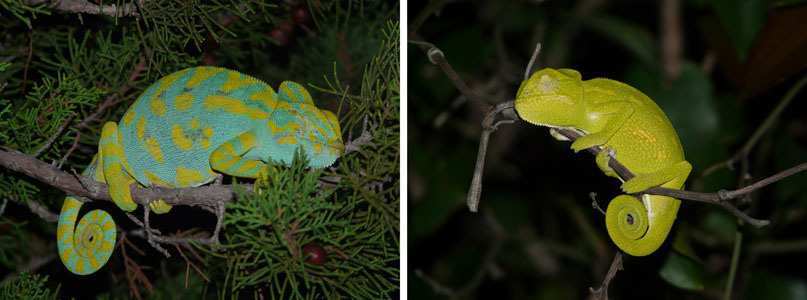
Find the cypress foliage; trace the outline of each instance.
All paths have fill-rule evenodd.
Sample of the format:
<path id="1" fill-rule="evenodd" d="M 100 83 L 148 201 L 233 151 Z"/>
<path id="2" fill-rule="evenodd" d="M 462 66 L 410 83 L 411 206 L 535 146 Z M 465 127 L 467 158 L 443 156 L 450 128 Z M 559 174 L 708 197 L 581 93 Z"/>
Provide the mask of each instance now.
<path id="1" fill-rule="evenodd" d="M 311 299 L 334 298 L 393 298 L 399 291 L 399 37 L 397 1 L 119 1 L 112 3 L 62 0 L 57 6 L 35 0 L 0 0 L 0 146 L 18 150 L 70 172 L 83 170 L 97 150 L 102 123 L 117 120 L 147 86 L 163 76 L 183 68 L 201 65 L 223 66 L 260 78 L 276 88 L 283 79 L 306 84 L 318 106 L 338 113 L 345 141 L 358 140 L 358 149 L 339 159 L 333 168 L 307 171 L 302 154 L 290 168 L 280 168 L 277 176 L 256 180 L 253 193 L 239 193 L 237 200 L 227 205 L 219 245 L 196 242 L 162 243 L 172 258 L 167 258 L 142 238 L 142 229 L 111 203 L 96 200 L 86 205 L 89 209 L 100 207 L 113 215 L 122 236 L 108 265 L 89 277 L 77 277 L 66 271 L 56 255 L 55 224 L 47 220 L 60 210 L 64 192 L 15 172 L 0 168 L 0 289 L 3 297 L 98 297 L 103 299 L 136 298 L 288 298 Z M 199 208 L 178 206 L 165 216 L 152 216 L 152 226 L 166 236 L 209 237 L 216 217 Z M 225 183 L 238 184 L 251 181 L 227 177 Z M 90 4 L 83 11 L 70 4 Z M 133 215 L 142 216 L 141 207 Z"/>

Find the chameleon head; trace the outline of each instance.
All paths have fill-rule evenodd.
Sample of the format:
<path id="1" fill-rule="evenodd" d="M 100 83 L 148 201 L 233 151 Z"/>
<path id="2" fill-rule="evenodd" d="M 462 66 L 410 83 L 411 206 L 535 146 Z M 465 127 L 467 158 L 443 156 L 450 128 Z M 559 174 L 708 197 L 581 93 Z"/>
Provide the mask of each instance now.
<path id="1" fill-rule="evenodd" d="M 335 114 L 327 110 L 320 110 L 320 114 L 324 118 L 318 121 L 321 125 L 315 127 L 306 132 L 302 132 L 298 135 L 304 135 L 308 137 L 304 139 L 311 141 L 310 143 L 304 143 L 300 146 L 305 153 L 311 167 L 318 168 L 327 167 L 331 165 L 344 153 L 345 147 L 342 141 L 340 124 Z M 298 137 L 303 140 L 302 136 Z"/>
<path id="2" fill-rule="evenodd" d="M 515 102 L 515 108 L 520 117 L 526 121 L 537 125 L 559 127 L 568 127 L 578 124 L 584 116 L 583 93 L 581 75 L 576 71 L 569 69 L 558 69 L 546 68 L 536 72 L 527 80 L 523 81 L 518 91 Z"/>
<path id="3" fill-rule="evenodd" d="M 295 113 L 283 114 L 282 118 L 277 112 L 275 118 L 267 122 L 266 130 L 258 134 L 265 137 L 258 140 L 273 140 L 274 143 L 263 145 L 253 150 L 250 155 L 259 157 L 265 161 L 272 160 L 286 165 L 290 165 L 298 148 L 304 152 L 308 161 L 308 165 L 313 168 L 322 168 L 332 165 L 344 152 L 345 148 L 341 138 L 341 130 L 337 117 L 330 111 L 319 109 L 313 106 L 306 106 L 304 110 L 291 110 Z"/>

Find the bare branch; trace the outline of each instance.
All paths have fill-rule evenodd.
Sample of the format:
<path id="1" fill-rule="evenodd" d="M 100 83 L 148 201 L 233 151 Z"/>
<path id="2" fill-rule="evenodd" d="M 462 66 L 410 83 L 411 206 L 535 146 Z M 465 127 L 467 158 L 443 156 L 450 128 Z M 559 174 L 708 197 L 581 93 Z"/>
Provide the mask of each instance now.
<path id="1" fill-rule="evenodd" d="M 117 17 L 132 16 L 139 16 L 137 6 L 133 3 L 129 3 L 118 6 L 116 4 L 98 5 L 85 0 L 27 0 L 27 4 L 31 5 L 48 4 L 51 8 L 62 11 L 72 13 L 80 13 L 104 15 Z M 143 4 L 143 0 L 139 0 L 141 5 Z"/>
<path id="2" fill-rule="evenodd" d="M 604 300 L 608 300 L 608 288 L 612 279 L 615 277 L 618 271 L 623 270 L 622 259 L 622 251 L 617 251 L 615 256 L 609 269 L 601 285 L 596 289 L 590 287 L 589 290 L 593 299 Z"/>
<path id="3" fill-rule="evenodd" d="M 0 146 L 0 157 L 0 165 L 14 171 L 19 172 L 73 195 L 98 200 L 112 201 L 109 195 L 107 184 L 95 181 L 88 177 L 66 173 L 57 168 L 23 153 Z M 132 185 L 131 189 L 134 201 L 141 205 L 147 205 L 152 201 L 163 198 L 169 205 L 214 206 L 220 203 L 225 203 L 233 201 L 234 195 L 233 186 L 229 185 L 207 186 L 188 188 L 179 188 L 175 189 L 158 187 L 150 188 L 143 188 Z M 238 184 L 246 192 L 252 191 L 252 184 Z"/>

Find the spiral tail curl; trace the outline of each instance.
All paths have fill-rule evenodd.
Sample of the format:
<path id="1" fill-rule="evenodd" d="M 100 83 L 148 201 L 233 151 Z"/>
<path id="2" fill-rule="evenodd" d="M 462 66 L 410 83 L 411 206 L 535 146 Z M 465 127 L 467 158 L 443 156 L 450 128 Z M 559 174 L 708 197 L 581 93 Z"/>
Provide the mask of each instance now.
<path id="1" fill-rule="evenodd" d="M 635 197 L 627 195 L 620 195 L 611 200 L 606 211 L 606 226 L 610 237 L 619 248 L 626 253 L 633 256 L 646 256 L 657 250 L 664 242 L 670 230 L 675 219 L 680 201 L 669 197 L 649 195 L 643 195 L 647 198 L 644 204 Z"/>
<path id="2" fill-rule="evenodd" d="M 109 259 L 113 251 L 116 239 L 116 227 L 112 218 L 107 212 L 100 210 L 94 210 L 84 215 L 76 227 L 76 222 L 82 202 L 73 197 L 67 196 L 65 200 L 59 217 L 57 231 L 57 245 L 61 261 L 71 272 L 80 275 L 89 275 L 100 269 Z"/>

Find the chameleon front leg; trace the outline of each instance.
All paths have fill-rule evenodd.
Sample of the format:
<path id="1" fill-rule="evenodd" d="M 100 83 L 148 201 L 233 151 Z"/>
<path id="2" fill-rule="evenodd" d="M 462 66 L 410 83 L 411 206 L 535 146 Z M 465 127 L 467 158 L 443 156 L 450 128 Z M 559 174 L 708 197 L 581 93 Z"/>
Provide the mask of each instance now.
<path id="1" fill-rule="evenodd" d="M 215 170 L 233 176 L 251 178 L 256 178 L 262 173 L 269 173 L 270 169 L 267 164 L 261 161 L 246 159 L 241 156 L 256 146 L 256 137 L 254 133 L 250 131 L 242 134 L 222 144 L 211 153 L 210 158 L 210 166 Z"/>
<path id="2" fill-rule="evenodd" d="M 635 108 L 633 103 L 625 101 L 598 103 L 592 110 L 598 112 L 600 116 L 608 118 L 604 126 L 601 131 L 596 132 L 585 135 L 577 139 L 572 143 L 571 148 L 576 152 L 592 147 L 606 144 L 612 138 L 615 133 L 619 131 L 635 112 Z"/>

